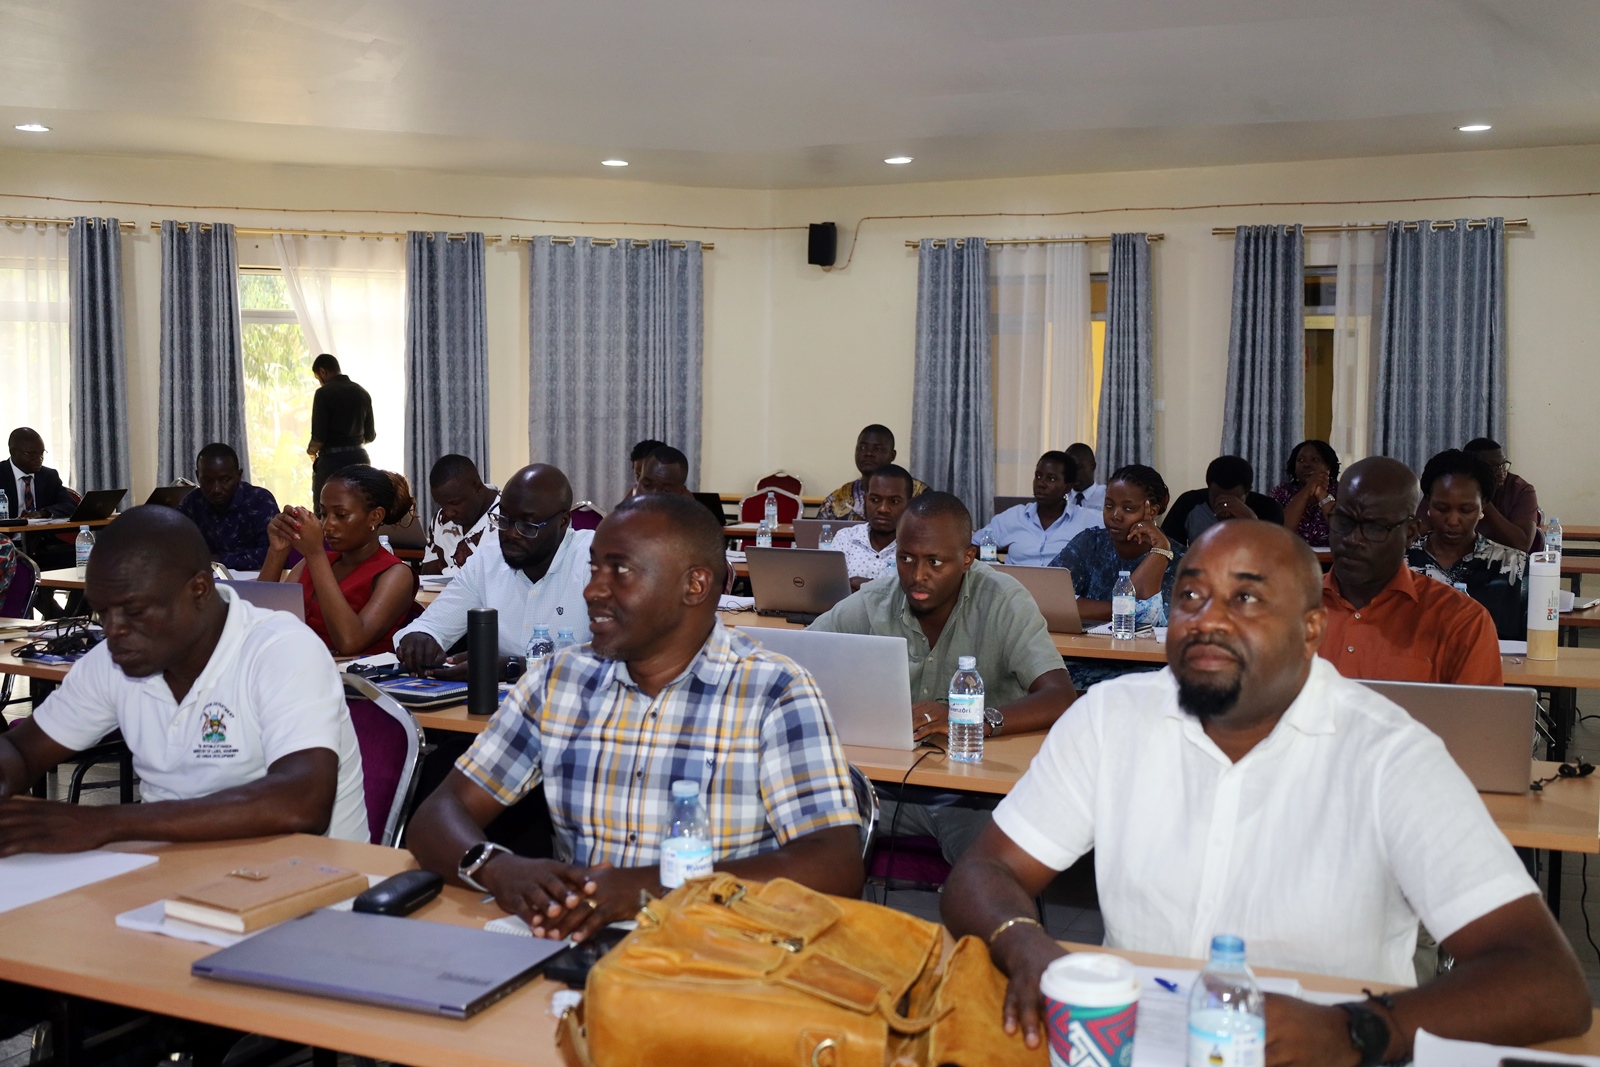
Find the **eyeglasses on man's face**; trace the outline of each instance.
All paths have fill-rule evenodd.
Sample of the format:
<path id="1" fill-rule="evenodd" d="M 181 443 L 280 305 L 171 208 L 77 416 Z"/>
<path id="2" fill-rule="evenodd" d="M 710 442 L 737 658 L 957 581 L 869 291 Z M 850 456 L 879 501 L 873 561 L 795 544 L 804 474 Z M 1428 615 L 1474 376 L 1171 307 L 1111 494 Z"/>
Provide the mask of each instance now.
<path id="1" fill-rule="evenodd" d="M 545 520 L 537 523 L 523 520 L 514 520 L 498 512 L 491 512 L 490 521 L 496 530 L 504 532 L 514 532 L 521 537 L 529 539 L 535 538 L 546 528 L 568 512 L 564 510 L 556 513 Z"/>
<path id="2" fill-rule="evenodd" d="M 1342 511 L 1334 510 L 1328 518 L 1329 529 L 1343 538 L 1358 529 L 1363 540 L 1369 543 L 1375 543 L 1386 539 L 1392 531 L 1411 521 L 1409 517 L 1393 523 L 1386 523 L 1372 520 L 1362 521 L 1354 518 Z"/>

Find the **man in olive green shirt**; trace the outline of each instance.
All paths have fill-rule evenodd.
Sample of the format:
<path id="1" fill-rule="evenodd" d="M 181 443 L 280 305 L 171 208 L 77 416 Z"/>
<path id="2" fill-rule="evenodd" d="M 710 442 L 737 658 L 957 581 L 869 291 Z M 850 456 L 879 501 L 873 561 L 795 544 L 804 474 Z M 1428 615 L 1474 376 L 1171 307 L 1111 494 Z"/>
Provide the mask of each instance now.
<path id="1" fill-rule="evenodd" d="M 976 560 L 970 513 L 954 495 L 930 491 L 912 499 L 898 525 L 896 572 L 876 578 L 816 620 L 810 630 L 902 637 L 907 641 L 915 737 L 943 744 L 948 732 L 947 693 L 960 656 L 973 655 L 985 686 L 987 736 L 1047 730 L 1077 695 L 1034 599 L 1018 581 Z M 954 862 L 988 821 L 993 799 L 909 787 L 886 796 L 879 826 L 889 833 L 935 836 L 948 860 Z"/>

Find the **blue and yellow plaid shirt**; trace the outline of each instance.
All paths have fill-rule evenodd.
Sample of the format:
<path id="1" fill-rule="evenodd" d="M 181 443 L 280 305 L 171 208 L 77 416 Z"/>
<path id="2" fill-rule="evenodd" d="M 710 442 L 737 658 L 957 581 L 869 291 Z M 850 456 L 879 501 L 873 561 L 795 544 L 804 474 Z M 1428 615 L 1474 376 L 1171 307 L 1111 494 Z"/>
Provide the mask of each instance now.
<path id="1" fill-rule="evenodd" d="M 487 729 L 457 762 L 457 769 L 504 804 L 513 804 L 543 779 L 560 857 L 575 864 L 637 867 L 659 863 L 659 847 L 669 815 L 671 782 L 684 779 L 698 781 L 712 829 L 714 856 L 718 862 L 771 851 L 803 835 L 825 828 L 860 824 L 846 763 L 817 684 L 803 668 L 719 623 L 688 668 L 652 699 L 637 687 L 623 662 L 599 658 L 588 644 L 557 653 L 543 670 L 530 670 L 506 698 Z"/>

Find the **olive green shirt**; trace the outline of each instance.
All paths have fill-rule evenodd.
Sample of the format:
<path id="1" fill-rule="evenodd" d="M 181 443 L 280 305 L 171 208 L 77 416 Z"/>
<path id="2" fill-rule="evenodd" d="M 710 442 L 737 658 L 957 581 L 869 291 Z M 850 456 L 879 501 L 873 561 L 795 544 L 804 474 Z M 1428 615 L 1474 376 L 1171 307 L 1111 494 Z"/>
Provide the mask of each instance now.
<path id="1" fill-rule="evenodd" d="M 913 613 L 895 570 L 869 582 L 812 623 L 809 630 L 902 637 L 907 641 L 912 702 L 945 699 L 960 656 L 974 655 L 985 686 L 985 704 L 999 708 L 1025 696 L 1034 682 L 1046 672 L 1065 668 L 1032 595 L 1017 580 L 981 562 L 974 562 L 963 580 L 959 599 L 935 647 L 931 647 Z"/>

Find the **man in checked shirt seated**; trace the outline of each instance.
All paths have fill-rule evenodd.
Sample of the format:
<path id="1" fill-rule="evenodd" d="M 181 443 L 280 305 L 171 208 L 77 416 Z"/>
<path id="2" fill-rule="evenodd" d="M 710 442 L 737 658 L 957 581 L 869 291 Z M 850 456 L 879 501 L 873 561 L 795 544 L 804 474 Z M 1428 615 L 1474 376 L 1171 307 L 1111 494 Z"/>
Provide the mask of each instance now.
<path id="1" fill-rule="evenodd" d="M 659 847 L 668 819 L 672 781 L 696 780 L 709 815 L 716 868 L 762 881 L 782 876 L 828 893 L 857 897 L 863 882 L 857 810 L 845 760 L 819 690 L 806 670 L 722 625 L 715 614 L 726 565 L 721 530 L 705 508 L 688 496 L 649 494 L 626 499 L 597 529 L 591 548 L 591 579 L 585 590 L 593 643 L 560 651 L 542 669 L 531 665 L 488 727 L 416 813 L 408 844 L 422 866 L 464 885 L 492 893 L 502 908 L 527 920 L 537 936 L 581 939 L 637 913 L 641 888 L 659 896 Z M 560 858 L 523 858 L 485 840 L 485 826 L 543 781 Z"/>

